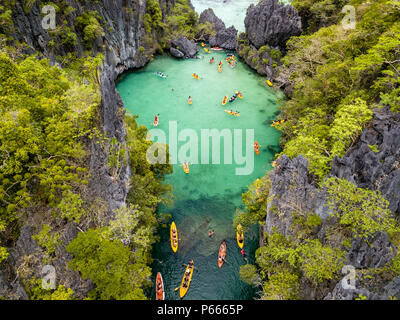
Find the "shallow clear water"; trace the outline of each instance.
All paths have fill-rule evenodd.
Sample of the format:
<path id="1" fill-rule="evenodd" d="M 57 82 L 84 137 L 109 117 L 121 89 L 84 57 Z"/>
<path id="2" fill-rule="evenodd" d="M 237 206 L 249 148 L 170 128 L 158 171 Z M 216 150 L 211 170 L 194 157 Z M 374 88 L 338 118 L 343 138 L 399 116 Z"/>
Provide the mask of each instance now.
<path id="1" fill-rule="evenodd" d="M 256 5 L 260 0 L 191 0 L 196 12 L 200 13 L 206 9 L 212 8 L 215 14 L 225 23 L 226 27 L 230 27 L 232 24 L 240 33 L 245 31 L 244 21 L 248 7 L 252 4 Z M 280 3 L 289 4 L 291 0 L 280 0 Z"/>
<path id="2" fill-rule="evenodd" d="M 169 140 L 169 121 L 177 121 L 178 133 L 185 129 L 193 129 L 201 142 L 201 129 L 226 129 L 231 133 L 235 129 L 243 130 L 243 137 L 237 145 L 242 147 L 242 154 L 245 155 L 246 146 L 250 145 L 249 159 L 254 158 L 254 170 L 248 175 L 235 175 L 235 169 L 245 166 L 236 163 L 226 164 L 223 155 L 224 145 L 221 141 L 221 164 L 197 164 L 191 159 L 190 174 L 185 174 L 179 163 L 194 155 L 189 152 L 174 165 L 174 172 L 165 179 L 174 187 L 175 204 L 168 208 L 162 206 L 158 209 L 164 213 L 171 213 L 180 234 L 179 248 L 177 254 L 172 252 L 169 240 L 169 229 L 165 228 L 160 230 L 161 241 L 155 245 L 154 252 L 153 277 L 159 270 L 162 274 L 166 289 L 166 299 L 179 299 L 179 294 L 173 290 L 180 285 L 184 270 L 182 264 L 193 258 L 198 268 L 195 272 L 188 292 L 184 299 L 251 299 L 254 295 L 254 290 L 239 279 L 239 267 L 245 263 L 236 242 L 235 233 L 232 223 L 236 208 L 241 206 L 241 194 L 247 190 L 247 186 L 270 170 L 274 154 L 279 148 L 279 132 L 269 126 L 270 121 L 277 116 L 276 104 L 281 95 L 273 90 L 264 86 L 265 80 L 239 61 L 233 69 L 225 61 L 226 53 L 222 52 L 207 54 L 201 49 L 199 55 L 202 59 L 177 60 L 167 56 L 161 56 L 142 69 L 124 74 L 117 84 L 117 88 L 128 111 L 139 116 L 137 122 L 152 129 L 155 114 L 159 114 L 160 123 L 157 128 L 164 131 Z M 258 245 L 258 229 L 255 227 L 245 235 L 245 250 L 248 254 L 250 263 L 254 262 L 254 252 Z M 218 246 L 224 238 L 227 242 L 227 262 L 220 270 L 217 265 Z M 245 141 L 245 129 L 253 129 L 255 139 L 260 143 L 260 155 L 255 155 L 252 145 L 255 140 Z M 243 98 L 222 106 L 221 102 L 224 96 L 232 96 L 236 89 L 243 93 Z M 227 108 L 240 111 L 241 117 L 235 117 L 224 112 Z M 167 74 L 169 78 L 165 79 L 156 76 L 157 70 Z M 216 66 L 221 59 L 223 63 L 223 71 L 219 73 Z M 215 235 L 210 239 L 207 234 L 210 229 L 215 229 Z M 178 143 L 178 150 L 188 142 L 185 140 Z M 187 101 L 189 94 L 194 101 L 190 106 Z M 197 80 L 192 77 L 193 72 L 198 74 L 201 79 Z M 216 58 L 213 64 L 208 63 L 212 55 Z M 208 159 L 212 159 L 211 140 Z M 200 161 L 202 153 L 199 145 L 198 152 Z M 155 292 L 149 292 L 153 298 Z"/>
<path id="3" fill-rule="evenodd" d="M 199 14 L 206 9 L 212 8 L 215 14 L 225 23 L 226 27 L 230 27 L 232 24 L 240 32 L 245 32 L 244 21 L 246 14 L 247 8 L 252 4 L 257 4 L 259 0 L 218 0 L 220 1 L 212 0 L 190 0 L 196 10 Z"/>

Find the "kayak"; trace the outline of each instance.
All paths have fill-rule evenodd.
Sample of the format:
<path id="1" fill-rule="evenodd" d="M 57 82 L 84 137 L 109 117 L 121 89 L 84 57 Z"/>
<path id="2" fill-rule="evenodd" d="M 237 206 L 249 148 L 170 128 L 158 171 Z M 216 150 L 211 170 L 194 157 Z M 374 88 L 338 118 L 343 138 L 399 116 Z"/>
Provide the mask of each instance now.
<path id="1" fill-rule="evenodd" d="M 158 126 L 159 122 L 159 120 L 157 116 L 156 116 L 153 123 L 154 127 Z"/>
<path id="2" fill-rule="evenodd" d="M 227 103 L 228 97 L 229 96 L 225 96 L 222 102 L 222 105 L 225 105 Z"/>
<path id="3" fill-rule="evenodd" d="M 188 104 L 191 105 L 192 103 L 192 99 L 188 99 Z"/>
<path id="4" fill-rule="evenodd" d="M 271 88 L 273 86 L 272 82 L 270 80 L 266 80 L 266 82 Z"/>
<path id="5" fill-rule="evenodd" d="M 217 47 L 212 47 L 211 50 L 218 51 L 224 50 L 222 49 L 224 48 Z"/>
<path id="6" fill-rule="evenodd" d="M 255 141 L 254 148 L 256 155 L 260 154 L 259 153 L 259 145 L 257 141 Z"/>
<path id="7" fill-rule="evenodd" d="M 201 45 L 203 47 L 206 45 L 202 42 Z"/>
<path id="8" fill-rule="evenodd" d="M 183 169 L 186 174 L 190 173 L 189 172 L 189 165 L 187 164 L 183 164 Z"/>
<path id="9" fill-rule="evenodd" d="M 243 96 L 241 92 L 235 91 L 236 94 L 237 92 L 237 96 L 241 99 L 243 98 Z"/>
<path id="10" fill-rule="evenodd" d="M 158 74 L 155 74 L 159 77 L 162 77 L 160 78 L 166 79 L 167 77 L 167 75 L 163 74 L 156 73 Z"/>
<path id="11" fill-rule="evenodd" d="M 178 231 L 176 226 L 174 222 L 172 222 L 171 225 L 170 229 L 170 233 L 171 247 L 174 252 L 177 252 L 178 246 Z M 174 238 L 173 233 L 175 230 L 175 236 Z M 176 240 L 176 243 L 174 243 L 174 240 Z"/>
<path id="12" fill-rule="evenodd" d="M 208 62 L 213 63 L 214 62 L 214 58 L 213 58 Z"/>
<path id="13" fill-rule="evenodd" d="M 165 300 L 165 294 L 163 280 L 160 272 L 157 273 L 156 284 L 156 300 Z M 161 284 L 161 287 L 158 291 L 159 284 Z"/>
<path id="14" fill-rule="evenodd" d="M 192 277 L 194 268 L 194 264 L 191 268 L 190 265 L 191 264 L 188 264 L 185 270 L 185 273 L 182 279 L 181 285 L 180 288 L 180 298 L 183 298 L 186 294 L 188 290 Z M 184 286 L 186 275 L 186 274 L 188 270 L 187 282 L 186 286 Z M 188 261 L 193 263 L 193 260 Z"/>
<path id="15" fill-rule="evenodd" d="M 231 115 L 240 116 L 240 113 L 233 112 L 229 110 L 224 110 L 225 112 Z"/>
<path id="16" fill-rule="evenodd" d="M 199 76 L 197 74 L 193 73 L 192 74 L 192 75 L 195 79 L 199 79 Z"/>
<path id="17" fill-rule="evenodd" d="M 219 66 L 218 69 L 219 72 L 222 72 L 222 66 Z"/>
<path id="18" fill-rule="evenodd" d="M 226 245 L 226 243 L 224 239 L 221 243 L 219 250 L 218 259 L 218 266 L 220 269 L 225 261 L 226 253 L 227 246 Z"/>
<path id="19" fill-rule="evenodd" d="M 244 238 L 243 229 L 241 225 L 242 224 L 238 224 L 236 233 L 238 246 L 242 249 L 244 245 Z"/>
<path id="20" fill-rule="evenodd" d="M 210 53 L 209 49 L 205 48 L 203 48 L 205 52 Z"/>

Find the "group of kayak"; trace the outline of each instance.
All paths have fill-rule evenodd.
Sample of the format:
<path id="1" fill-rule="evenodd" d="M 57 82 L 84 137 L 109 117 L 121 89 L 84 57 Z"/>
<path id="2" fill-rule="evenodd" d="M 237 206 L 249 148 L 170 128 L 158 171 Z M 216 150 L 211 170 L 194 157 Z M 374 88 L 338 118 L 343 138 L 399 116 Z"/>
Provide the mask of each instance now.
<path id="1" fill-rule="evenodd" d="M 175 291 L 179 290 L 180 294 L 180 298 L 183 298 L 186 294 L 189 288 L 192 278 L 195 266 L 194 265 L 194 260 L 191 258 L 186 266 L 184 274 L 181 283 L 180 287 L 176 288 Z M 179 239 L 178 234 L 178 230 L 175 222 L 172 222 L 170 228 L 170 237 L 171 247 L 174 253 L 176 253 L 178 249 L 178 243 Z M 163 280 L 162 275 L 158 271 L 156 279 L 156 300 L 165 300 L 165 292 Z M 241 251 L 242 257 L 247 261 L 246 255 L 243 249 L 244 243 L 244 233 L 243 228 L 239 223 L 236 229 L 236 235 L 237 243 Z M 226 260 L 227 250 L 227 245 L 225 240 L 223 240 L 219 247 L 217 263 L 218 267 L 221 268 Z"/>
<path id="2" fill-rule="evenodd" d="M 269 126 L 274 127 L 275 127 L 280 125 L 284 123 L 284 121 L 286 120 L 283 119 L 279 120 L 273 121 L 271 125 Z"/>

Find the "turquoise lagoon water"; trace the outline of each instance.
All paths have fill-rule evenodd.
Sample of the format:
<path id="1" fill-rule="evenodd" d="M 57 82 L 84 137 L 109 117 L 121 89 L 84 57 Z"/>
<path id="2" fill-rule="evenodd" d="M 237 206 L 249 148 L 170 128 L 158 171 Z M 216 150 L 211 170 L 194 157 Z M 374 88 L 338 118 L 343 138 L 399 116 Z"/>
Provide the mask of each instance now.
<path id="1" fill-rule="evenodd" d="M 198 154 L 198 165 L 195 158 L 196 150 L 189 152 L 182 152 L 189 139 L 177 142 L 177 154 L 172 157 L 178 163 L 174 165 L 174 172 L 166 178 L 166 182 L 173 186 L 175 200 L 171 207 L 160 206 L 159 211 L 171 214 L 178 227 L 181 239 L 177 253 L 173 253 L 170 246 L 168 228 L 160 228 L 160 242 L 156 244 L 154 249 L 153 280 L 159 270 L 162 274 L 166 290 L 166 299 L 179 299 L 179 291 L 173 290 L 180 285 L 184 270 L 183 264 L 194 258 L 196 268 L 188 293 L 183 299 L 251 299 L 254 295 L 254 289 L 240 280 L 239 269 L 245 262 L 236 243 L 235 232 L 232 226 L 233 218 L 237 209 L 242 207 L 241 195 L 254 180 L 263 176 L 269 170 L 275 153 L 279 148 L 279 132 L 269 125 L 278 113 L 276 105 L 281 93 L 265 87 L 265 80 L 239 61 L 233 69 L 225 62 L 226 52 L 213 52 L 206 54 L 200 46 L 200 59 L 177 60 L 168 56 L 159 56 L 144 68 L 124 74 L 117 84 L 117 88 L 129 112 L 138 116 L 137 122 L 153 130 L 154 115 L 159 114 L 160 121 L 157 129 L 164 131 L 168 142 L 170 138 L 170 125 L 171 121 L 176 123 L 178 134 L 188 129 L 199 139 Z M 233 135 L 234 129 L 243 134 L 237 145 L 241 147 L 241 154 L 246 155 L 246 147 L 250 146 L 247 156 L 250 160 L 254 157 L 254 168 L 249 175 L 236 175 L 236 169 L 245 167 L 233 161 L 227 164 L 223 155 L 225 145 L 221 138 L 220 164 L 210 164 L 201 163 L 201 129 L 225 129 Z M 258 230 L 255 226 L 245 236 L 245 247 L 250 263 L 254 263 L 254 253 L 258 245 Z M 220 270 L 217 265 L 218 246 L 224 238 L 227 242 L 227 262 Z M 254 140 L 246 140 L 246 128 L 254 131 L 254 138 L 261 145 L 260 154 L 256 156 L 252 147 Z M 232 96 L 236 89 L 243 93 L 243 98 L 222 106 L 223 96 Z M 183 160 L 191 160 L 190 173 L 185 174 L 180 164 Z M 240 111 L 240 117 L 235 117 L 224 112 L 225 108 Z M 217 66 L 219 61 L 223 61 L 223 71 L 218 73 Z M 168 75 L 165 80 L 155 75 L 158 71 Z M 215 235 L 210 239 L 207 234 L 210 229 L 215 229 Z M 210 139 L 209 158 L 211 163 L 212 155 L 212 144 Z M 200 76 L 199 81 L 192 77 L 193 72 Z M 189 95 L 194 103 L 190 106 L 187 101 Z M 216 59 L 214 63 L 208 63 L 212 56 Z M 149 293 L 154 298 L 154 290 Z"/>

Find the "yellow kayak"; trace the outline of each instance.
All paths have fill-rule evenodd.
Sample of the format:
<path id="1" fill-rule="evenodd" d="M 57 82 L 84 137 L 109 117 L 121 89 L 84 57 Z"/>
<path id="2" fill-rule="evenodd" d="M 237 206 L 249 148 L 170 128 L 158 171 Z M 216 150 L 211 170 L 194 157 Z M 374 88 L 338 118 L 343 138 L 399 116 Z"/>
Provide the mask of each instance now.
<path id="1" fill-rule="evenodd" d="M 266 82 L 271 88 L 273 86 L 272 82 L 270 80 L 266 80 Z"/>
<path id="2" fill-rule="evenodd" d="M 192 260 L 190 260 L 185 270 L 185 273 L 182 279 L 181 285 L 180 288 L 180 298 L 183 298 L 186 294 L 189 288 L 193 273 L 194 269 L 194 261 Z"/>
<path id="3" fill-rule="evenodd" d="M 244 236 L 243 229 L 241 225 L 242 224 L 238 224 L 236 232 L 238 246 L 242 249 L 244 245 Z"/>
<path id="4" fill-rule="evenodd" d="M 205 48 L 203 48 L 205 52 L 210 53 L 209 49 Z"/>
<path id="5" fill-rule="evenodd" d="M 240 113 L 236 112 L 235 112 L 228 110 L 225 109 L 224 111 L 229 114 L 232 115 L 236 116 L 240 116 Z"/>
<path id="6" fill-rule="evenodd" d="M 173 252 L 177 252 L 178 246 L 178 231 L 176 226 L 174 222 L 171 223 L 170 232 L 171 247 L 173 251 Z"/>
<path id="7" fill-rule="evenodd" d="M 184 172 L 187 174 L 189 173 L 189 165 L 188 164 L 184 164 L 183 167 Z"/>

